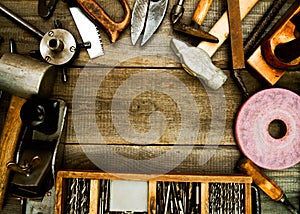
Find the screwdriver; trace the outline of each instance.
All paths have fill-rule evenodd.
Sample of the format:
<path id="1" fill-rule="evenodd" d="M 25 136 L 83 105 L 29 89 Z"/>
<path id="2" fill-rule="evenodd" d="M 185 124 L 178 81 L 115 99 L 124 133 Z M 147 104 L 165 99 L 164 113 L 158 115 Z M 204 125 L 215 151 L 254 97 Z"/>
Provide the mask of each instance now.
<path id="1" fill-rule="evenodd" d="M 285 206 L 291 213 L 295 214 L 299 214 L 299 210 L 298 210 L 289 202 L 287 197 L 284 193 L 282 189 L 270 178 L 266 175 L 250 160 L 246 158 L 241 158 L 237 163 L 237 167 L 239 170 L 247 175 L 252 177 L 254 183 L 273 200 L 279 202 L 280 202 L 285 205 Z"/>

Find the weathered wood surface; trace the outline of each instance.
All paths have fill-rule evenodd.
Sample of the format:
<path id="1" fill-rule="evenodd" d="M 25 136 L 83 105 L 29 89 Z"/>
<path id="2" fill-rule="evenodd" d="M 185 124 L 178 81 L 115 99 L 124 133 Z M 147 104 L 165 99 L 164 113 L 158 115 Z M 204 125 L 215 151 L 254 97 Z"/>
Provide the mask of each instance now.
<path id="1" fill-rule="evenodd" d="M 172 149 L 175 154 L 186 154 L 186 158 L 179 165 L 174 167 L 171 159 L 166 159 L 162 162 L 158 162 L 151 167 L 145 165 L 144 171 L 158 169 L 162 166 L 173 168 L 172 172 L 207 173 L 218 173 L 225 174 L 236 173 L 235 164 L 241 154 L 236 144 L 233 132 L 234 120 L 239 108 L 243 102 L 241 94 L 230 77 L 230 52 L 227 40 L 212 58 L 215 65 L 223 69 L 229 78 L 220 93 L 207 91 L 200 81 L 185 73 L 177 59 L 173 54 L 169 46 L 170 39 L 174 37 L 187 41 L 194 45 L 198 45 L 199 40 L 173 32 L 169 18 L 171 8 L 178 0 L 170 0 L 166 16 L 161 26 L 149 43 L 145 47 L 131 46 L 129 27 L 122 33 L 119 42 L 111 45 L 106 34 L 100 29 L 106 55 L 90 62 L 85 51 L 80 52 L 79 57 L 73 64 L 79 67 L 69 69 L 69 83 L 61 83 L 59 75 L 56 81 L 52 97 L 65 100 L 68 105 L 67 123 L 62 141 L 65 146 L 64 161 L 63 169 L 99 169 L 89 158 L 92 154 L 100 158 L 114 152 L 129 159 L 143 160 L 158 157 Z M 196 135 L 197 139 L 193 144 L 176 147 L 172 146 L 177 137 L 181 126 L 180 111 L 181 105 L 186 107 L 185 112 L 193 114 L 195 109 L 194 105 L 185 105 L 184 100 L 178 104 L 169 96 L 161 93 L 147 92 L 143 93 L 131 100 L 128 91 L 124 91 L 122 99 L 131 101 L 129 109 L 120 109 L 116 116 L 127 116 L 134 130 L 142 133 L 150 131 L 149 115 L 155 111 L 161 111 L 165 117 L 166 123 L 166 130 L 156 142 L 145 146 L 124 140 L 123 136 L 117 131 L 112 119 L 112 101 L 118 90 L 126 81 L 140 74 L 151 74 L 151 79 L 162 74 L 167 74 L 183 83 L 189 91 L 195 102 L 199 115 L 199 129 Z M 76 38 L 80 38 L 71 16 L 63 1 L 59 1 L 53 17 L 49 20 L 43 20 L 37 14 L 37 0 L 1 0 L 3 4 L 45 32 L 53 28 L 53 22 L 55 18 L 59 19 L 65 28 L 72 32 Z M 6 40 L 0 47 L 0 54 L 8 52 L 8 39 L 12 38 L 16 41 L 18 53 L 25 54 L 39 48 L 39 41 L 30 34 L 4 17 L 0 15 L 0 35 Z M 292 203 L 299 206 L 300 184 L 300 164 L 282 171 L 263 170 L 281 186 Z M 272 2 L 271 0 L 260 0 L 243 22 L 243 38 L 245 39 L 256 23 Z M 95 120 L 99 131 L 106 141 L 100 144 L 94 135 L 85 135 L 88 146 L 78 142 L 80 138 L 75 130 L 78 124 L 82 117 L 82 125 L 87 124 L 87 120 Z M 204 30 L 208 31 L 226 9 L 226 1 L 215 0 L 202 26 Z M 300 93 L 300 71 L 296 71 L 285 74 L 275 87 L 283 87 Z M 268 86 L 256 76 L 256 72 L 241 74 L 251 94 Z M 279 204 L 272 201 L 262 194 L 262 213 L 289 213 L 286 209 Z M 98 0 L 101 4 L 115 20 L 120 20 L 122 16 L 122 10 L 117 0 L 110 1 Z M 115 171 L 129 171 L 134 172 L 141 171 L 141 166 L 134 166 L 129 162 L 119 163 L 112 159 L 104 161 Z M 185 1 L 183 22 L 189 23 L 198 0 Z M 221 135 L 221 141 L 217 144 L 207 139 L 210 128 L 220 131 L 224 127 L 224 133 L 214 132 Z M 3 123 L 9 97 L 6 95 L 1 104 L 1 125 Z M 16 202 L 10 201 L 2 213 L 16 213 Z M 212 106 L 207 94 L 211 94 L 215 97 L 221 93 L 221 99 L 217 100 L 216 105 Z M 163 75 L 160 81 L 176 92 L 177 89 Z M 220 115 L 214 119 L 217 125 L 211 127 L 212 115 L 212 107 Z M 208 150 L 214 154 L 206 163 L 199 162 L 203 156 L 208 154 Z M 277 21 L 293 1 L 288 2 L 273 22 Z M 145 79 L 139 84 L 150 87 L 152 82 Z M 87 80 L 84 85 L 79 85 L 78 79 Z M 132 9 L 135 0 L 128 0 Z M 90 64 L 99 66 L 95 68 L 87 68 Z M 193 130 L 188 130 L 185 135 L 193 134 Z M 107 65 L 112 66 L 109 70 L 102 68 Z M 132 90 L 137 89 L 136 85 L 132 85 Z M 94 81 L 103 77 L 103 81 Z M 110 72 L 104 77 L 106 71 Z"/>

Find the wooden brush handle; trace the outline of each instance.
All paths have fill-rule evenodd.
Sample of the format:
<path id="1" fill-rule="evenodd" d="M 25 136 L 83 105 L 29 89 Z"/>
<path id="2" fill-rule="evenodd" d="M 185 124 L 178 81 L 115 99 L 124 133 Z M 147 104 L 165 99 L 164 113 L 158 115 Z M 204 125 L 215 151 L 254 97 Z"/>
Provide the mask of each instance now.
<path id="1" fill-rule="evenodd" d="M 201 25 L 203 22 L 213 1 L 214 0 L 199 0 L 198 4 L 195 10 L 194 14 L 192 18 L 192 22 L 193 21 L 199 25 Z"/>
<path id="2" fill-rule="evenodd" d="M 284 194 L 280 187 L 270 178 L 266 175 L 250 160 L 246 158 L 242 158 L 237 164 L 237 168 L 247 175 L 251 176 L 255 184 L 262 190 L 272 199 L 276 201 L 279 201 L 284 195 Z"/>
<path id="3" fill-rule="evenodd" d="M 20 111 L 22 107 L 26 100 L 22 98 L 16 96 L 12 96 L 3 129 L 0 141 L 0 198 L 0 210 L 3 206 L 5 197 L 6 189 L 8 184 L 9 178 L 9 171 L 7 167 L 7 163 L 14 160 L 14 156 L 15 152 L 18 142 L 20 131 L 21 131 L 22 123 L 20 116 Z"/>

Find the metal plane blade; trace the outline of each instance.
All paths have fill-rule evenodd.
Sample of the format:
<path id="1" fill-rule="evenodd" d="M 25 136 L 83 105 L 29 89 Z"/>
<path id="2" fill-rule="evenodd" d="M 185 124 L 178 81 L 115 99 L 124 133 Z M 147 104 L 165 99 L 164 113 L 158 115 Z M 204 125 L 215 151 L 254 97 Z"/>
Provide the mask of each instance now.
<path id="1" fill-rule="evenodd" d="M 133 6 L 131 22 L 131 40 L 133 45 L 135 45 L 142 32 L 143 31 L 147 16 L 147 11 L 149 4 L 149 0 L 136 0 L 134 6 Z"/>
<path id="2" fill-rule="evenodd" d="M 148 11 L 147 19 L 146 21 L 144 33 L 141 45 L 144 45 L 150 38 L 160 25 L 165 15 L 168 5 L 168 0 L 150 0 Z"/>

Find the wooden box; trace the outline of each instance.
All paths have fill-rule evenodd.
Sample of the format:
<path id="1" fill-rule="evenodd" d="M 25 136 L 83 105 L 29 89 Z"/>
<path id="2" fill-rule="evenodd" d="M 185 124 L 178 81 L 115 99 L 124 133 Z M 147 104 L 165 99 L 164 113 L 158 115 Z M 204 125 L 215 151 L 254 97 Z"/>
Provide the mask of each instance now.
<path id="1" fill-rule="evenodd" d="M 117 173 L 111 174 L 103 172 L 93 171 L 59 171 L 57 175 L 56 184 L 56 201 L 55 214 L 66 213 L 67 199 L 67 181 L 71 179 L 84 179 L 89 181 L 89 209 L 88 213 L 93 214 L 101 213 L 99 212 L 101 192 L 100 187 L 100 180 L 111 180 L 146 181 L 148 185 L 148 198 L 147 205 L 148 213 L 154 214 L 164 213 L 157 210 L 157 189 L 159 181 L 168 183 L 173 182 L 196 183 L 200 185 L 199 192 L 200 197 L 199 208 L 199 213 L 210 213 L 210 186 L 215 184 L 226 185 L 232 185 L 234 184 L 243 186 L 243 213 L 250 214 L 251 212 L 251 188 L 252 178 L 247 176 L 239 175 L 206 175 L 176 174 L 155 175 L 145 174 L 121 174 Z"/>

